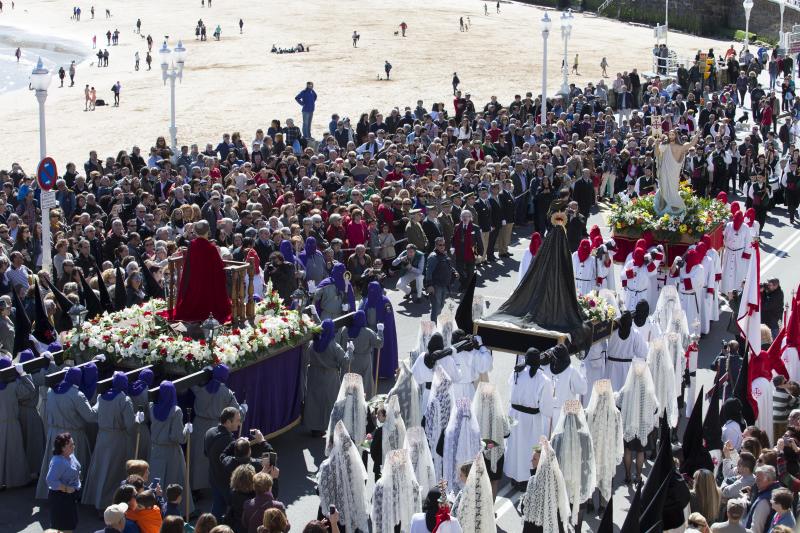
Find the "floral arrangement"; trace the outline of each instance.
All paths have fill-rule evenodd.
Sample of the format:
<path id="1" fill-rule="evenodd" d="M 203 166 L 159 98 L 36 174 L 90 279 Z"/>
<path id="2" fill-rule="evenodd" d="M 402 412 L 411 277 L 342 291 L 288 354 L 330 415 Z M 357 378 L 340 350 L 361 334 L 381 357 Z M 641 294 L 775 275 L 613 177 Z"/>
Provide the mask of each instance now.
<path id="1" fill-rule="evenodd" d="M 686 212 L 681 216 L 664 215 L 660 216 L 655 215 L 653 194 L 631 199 L 622 194 L 618 195 L 618 201 L 611 206 L 608 221 L 614 231 L 620 233 L 629 233 L 638 235 L 645 231 L 652 231 L 657 240 L 675 242 L 681 240 L 684 235 L 699 237 L 721 224 L 727 222 L 730 216 L 729 206 L 715 199 L 696 196 L 688 184 L 684 183 L 680 187 L 680 194 L 686 206 Z"/>
<path id="2" fill-rule="evenodd" d="M 578 295 L 578 302 L 581 309 L 589 321 L 594 322 L 603 322 L 616 319 L 616 311 L 614 307 L 608 303 L 605 299 L 599 296 L 594 290 L 584 295 Z"/>
<path id="3" fill-rule="evenodd" d="M 76 351 L 90 357 L 102 352 L 117 364 L 127 360 L 138 366 L 159 363 L 177 364 L 188 370 L 198 370 L 210 364 L 224 363 L 232 368 L 240 367 L 255 360 L 267 350 L 274 350 L 298 343 L 302 338 L 316 330 L 317 326 L 309 317 L 285 308 L 278 294 L 268 284 L 265 299 L 256 304 L 254 325 L 247 324 L 239 328 L 223 328 L 214 339 L 213 348 L 203 339 L 198 340 L 176 334 L 159 313 L 167 309 L 165 300 L 156 299 L 110 314 L 106 313 L 84 323 L 81 328 L 70 331 L 64 348 L 67 353 Z"/>

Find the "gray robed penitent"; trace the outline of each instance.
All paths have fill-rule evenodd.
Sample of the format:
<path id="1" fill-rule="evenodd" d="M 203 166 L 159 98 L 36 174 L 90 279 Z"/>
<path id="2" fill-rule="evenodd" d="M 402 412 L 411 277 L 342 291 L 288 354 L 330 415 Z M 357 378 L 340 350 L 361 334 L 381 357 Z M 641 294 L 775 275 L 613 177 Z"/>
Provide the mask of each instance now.
<path id="1" fill-rule="evenodd" d="M 357 373 L 362 375 L 365 397 L 368 401 L 375 394 L 374 385 L 373 352 L 383 346 L 383 337 L 368 327 L 362 327 L 355 338 L 351 338 L 348 333 L 348 328 L 345 327 L 340 330 L 338 337 L 338 342 L 340 346 L 346 346 L 349 341 L 353 342 L 354 348 L 349 365 L 349 369 L 346 368 L 342 371 Z"/>
<path id="2" fill-rule="evenodd" d="M 151 402 L 149 410 L 151 425 L 151 446 L 149 462 L 150 470 L 150 479 L 159 478 L 162 487 L 166 487 L 171 484 L 180 484 L 184 489 L 183 495 L 185 507 L 185 499 L 190 498 L 190 512 L 195 508 L 191 500 L 191 488 L 187 488 L 185 482 L 185 457 L 181 445 L 187 441 L 184 431 L 183 416 L 181 409 L 175 406 L 169 416 L 163 421 L 158 420 L 153 414 L 153 406 Z"/>
<path id="3" fill-rule="evenodd" d="M 20 414 L 19 401 L 27 395 L 35 394 L 35 390 L 31 381 L 23 378 L 7 384 L 0 392 L 0 484 L 10 488 L 23 486 L 31 480 L 30 469 L 25 455 L 20 455 L 20 450 L 24 449 L 23 434 L 19 418 Z"/>
<path id="4" fill-rule="evenodd" d="M 344 350 L 332 339 L 322 352 L 317 352 L 313 347 L 315 342 L 308 342 L 306 350 L 308 361 L 307 381 L 304 420 L 305 426 L 312 430 L 325 431 L 328 425 L 330 413 L 336 400 L 340 383 L 340 369 L 345 362 L 346 356 Z"/>
<path id="5" fill-rule="evenodd" d="M 190 479 L 193 490 L 207 489 L 211 487 L 209 479 L 209 461 L 204 452 L 204 441 L 206 432 L 219 424 L 219 416 L 226 407 L 234 407 L 239 409 L 239 404 L 233 392 L 224 384 L 220 384 L 216 393 L 211 393 L 203 386 L 191 387 L 195 397 L 193 411 L 195 416 L 192 422 L 193 426 L 190 468 L 191 466 Z"/>
<path id="6" fill-rule="evenodd" d="M 35 376 L 26 375 L 16 380 L 20 384 L 19 399 L 19 419 L 21 427 L 25 453 L 30 474 L 29 480 L 37 476 L 45 453 L 45 433 L 43 421 L 37 410 L 37 406 L 39 399 L 39 392 L 35 380 Z"/>
<path id="7" fill-rule="evenodd" d="M 47 436 L 45 448 L 36 495 L 36 499 L 47 499 L 48 491 L 46 479 L 54 441 L 56 436 L 61 433 L 69 432 L 75 443 L 75 457 L 81 465 L 88 465 L 91 461 L 91 449 L 86 430 L 87 426 L 97 422 L 97 413 L 77 386 L 73 386 L 62 394 L 57 394 L 54 390 L 50 389 L 47 394 Z M 85 468 L 82 473 L 85 480 Z"/>
<path id="8" fill-rule="evenodd" d="M 132 401 L 124 394 L 120 393 L 110 401 L 99 398 L 96 406 L 98 423 L 98 432 L 96 444 L 83 488 L 82 503 L 103 510 L 112 503 L 112 497 L 115 490 L 126 476 L 125 464 L 127 460 L 127 445 L 130 435 L 134 430 L 134 413 Z"/>

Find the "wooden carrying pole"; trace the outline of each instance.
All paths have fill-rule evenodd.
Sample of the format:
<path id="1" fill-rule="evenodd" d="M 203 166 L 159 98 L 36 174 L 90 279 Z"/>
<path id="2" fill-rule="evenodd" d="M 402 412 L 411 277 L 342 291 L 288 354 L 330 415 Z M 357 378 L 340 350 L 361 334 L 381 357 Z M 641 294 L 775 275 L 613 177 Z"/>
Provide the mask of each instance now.
<path id="1" fill-rule="evenodd" d="M 141 424 L 137 424 L 136 434 L 135 449 L 134 460 L 138 459 L 139 454 L 140 440 L 140 428 Z"/>

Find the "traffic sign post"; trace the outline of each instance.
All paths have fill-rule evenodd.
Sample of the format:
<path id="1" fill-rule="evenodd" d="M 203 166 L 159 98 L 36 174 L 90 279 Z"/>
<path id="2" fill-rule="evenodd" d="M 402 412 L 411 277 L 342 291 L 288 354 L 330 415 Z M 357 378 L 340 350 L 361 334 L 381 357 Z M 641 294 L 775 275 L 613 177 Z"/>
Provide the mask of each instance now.
<path id="1" fill-rule="evenodd" d="M 51 239 L 50 209 L 58 206 L 53 188 L 58 178 L 56 162 L 50 157 L 43 157 L 37 168 L 37 182 L 41 190 L 40 199 L 42 234 L 42 269 L 49 273 L 52 266 Z"/>

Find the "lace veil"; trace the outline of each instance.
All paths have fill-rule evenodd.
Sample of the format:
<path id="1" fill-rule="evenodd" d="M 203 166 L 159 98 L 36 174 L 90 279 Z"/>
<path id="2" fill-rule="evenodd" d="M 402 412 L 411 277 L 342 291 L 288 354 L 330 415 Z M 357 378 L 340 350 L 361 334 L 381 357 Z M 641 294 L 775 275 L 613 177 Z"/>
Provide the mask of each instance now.
<path id="1" fill-rule="evenodd" d="M 363 385 L 362 376 L 355 373 L 344 374 L 339 390 L 338 395 L 330 416 L 325 453 L 329 455 L 334 443 L 335 427 L 339 421 L 343 422 L 348 433 L 357 444 L 363 442 L 366 435 L 366 427 L 367 407 Z"/>
<path id="2" fill-rule="evenodd" d="M 622 421 L 620 412 L 615 403 L 610 379 L 601 379 L 594 383 L 593 391 L 586 412 L 587 423 L 592 436 L 596 466 L 596 477 L 598 488 L 603 499 L 607 502 L 611 496 L 612 482 L 617 467 L 622 460 L 624 454 Z"/>
<path id="3" fill-rule="evenodd" d="M 391 450 L 402 449 L 405 441 L 406 428 L 401 413 L 397 396 L 393 396 L 385 402 L 386 419 L 382 427 L 382 444 L 384 459 Z"/>
<path id="4" fill-rule="evenodd" d="M 491 484 L 482 454 L 477 454 L 473 461 L 466 483 L 463 489 L 458 508 L 453 511 L 463 530 L 476 533 L 496 533 L 497 529 L 494 512 L 494 501 Z"/>
<path id="5" fill-rule="evenodd" d="M 401 533 L 409 533 L 413 513 L 421 511 L 421 502 L 420 487 L 415 477 L 408 451 L 404 449 L 390 451 L 386 457 L 383 469 L 383 475 L 375 486 L 372 511 L 373 533 L 394 533 L 394 525 L 401 524 Z"/>
<path id="6" fill-rule="evenodd" d="M 419 388 L 406 361 L 400 361 L 399 366 L 399 370 L 395 384 L 387 395 L 387 399 L 396 396 L 398 400 L 403 419 L 409 427 L 419 425 L 422 417 L 421 408 L 421 397 Z"/>
<path id="7" fill-rule="evenodd" d="M 492 472 L 497 472 L 497 463 L 504 453 L 504 440 L 510 430 L 508 418 L 500 396 L 494 384 L 487 382 L 480 382 L 472 401 L 472 411 L 477 419 L 481 434 L 481 440 L 492 440 L 496 444 L 490 449 L 485 449 L 483 454 L 490 463 Z"/>
<path id="8" fill-rule="evenodd" d="M 524 521 L 553 530 L 560 517 L 564 531 L 568 531 L 568 518 L 570 514 L 569 503 L 565 482 L 554 451 L 543 436 L 541 440 L 542 448 L 541 455 L 536 473 L 528 482 L 526 492 L 520 500 L 523 508 L 522 517 Z"/>
<path id="9" fill-rule="evenodd" d="M 658 401 L 655 393 L 655 389 L 650 371 L 645 361 L 634 360 L 630 368 L 624 385 L 619 393 L 623 425 L 623 438 L 625 442 L 629 442 L 637 438 L 644 444 L 652 430 L 656 428 L 658 424 L 656 413 L 658 409 Z"/>
<path id="10" fill-rule="evenodd" d="M 562 473 L 565 481 L 568 497 L 573 509 L 572 522 L 577 525 L 579 505 L 591 497 L 596 485 L 596 462 L 591 434 L 581 404 L 579 400 L 567 400 L 563 406 L 561 416 L 550 441 L 561 466 Z"/>
<path id="11" fill-rule="evenodd" d="M 416 477 L 422 494 L 427 494 L 430 489 L 435 487 L 438 482 L 435 473 L 433 461 L 431 453 L 423 427 L 417 426 L 407 428 L 404 448 L 408 450 Z"/>
<path id="12" fill-rule="evenodd" d="M 340 514 L 341 519 L 348 531 L 368 531 L 368 523 L 367 500 L 365 489 L 367 474 L 357 448 L 347 431 L 343 422 L 339 420 L 334 429 L 333 444 L 330 455 L 320 466 L 318 477 L 318 487 L 321 511 L 327 516 L 330 505 L 335 505 Z"/>
<path id="13" fill-rule="evenodd" d="M 477 419 L 472 411 L 470 401 L 466 398 L 462 398 L 456 401 L 456 408 L 451 410 L 449 421 L 446 428 L 444 439 L 443 473 L 448 485 L 448 489 L 455 493 L 462 488 L 463 484 L 459 476 L 459 470 L 461 465 L 472 461 L 481 450 L 480 430 Z"/>
<path id="14" fill-rule="evenodd" d="M 675 388 L 675 371 L 671 357 L 667 350 L 666 343 L 662 337 L 651 342 L 648 357 L 648 364 L 654 384 L 656 396 L 660 408 L 659 417 L 665 410 L 670 427 L 677 427 L 679 413 L 677 403 L 677 397 L 679 393 Z"/>

